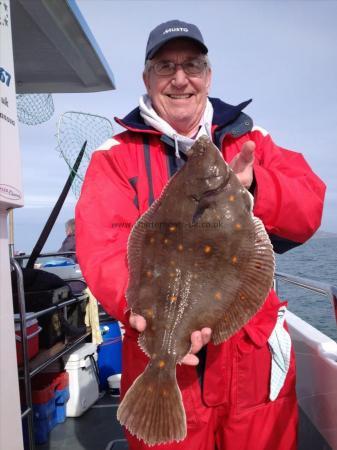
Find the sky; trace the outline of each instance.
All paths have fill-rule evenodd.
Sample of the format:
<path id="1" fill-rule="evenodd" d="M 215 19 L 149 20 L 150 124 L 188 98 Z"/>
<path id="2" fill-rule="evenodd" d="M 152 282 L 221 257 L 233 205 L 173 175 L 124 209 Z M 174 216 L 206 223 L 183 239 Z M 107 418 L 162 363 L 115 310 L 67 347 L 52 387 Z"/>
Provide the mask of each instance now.
<path id="1" fill-rule="evenodd" d="M 149 32 L 159 23 L 172 19 L 179 19 L 199 25 L 208 49 L 213 72 L 213 81 L 210 94 L 234 105 L 252 97 L 253 101 L 244 111 L 253 118 L 255 124 L 266 128 L 278 145 L 302 153 L 313 169 L 328 186 L 321 230 L 337 233 L 337 29 L 336 25 L 337 1 L 159 1 L 76 0 L 80 9 L 115 77 L 117 90 L 97 93 L 67 94 L 53 94 L 55 111 L 50 120 L 38 126 L 20 125 L 20 140 L 22 152 L 23 183 L 25 194 L 25 207 L 14 212 L 15 250 L 30 252 L 39 236 L 68 176 L 68 167 L 57 151 L 57 123 L 62 114 L 68 111 L 76 111 L 98 115 L 110 119 L 115 133 L 122 130 L 113 120 L 114 116 L 123 117 L 138 104 L 138 99 L 145 91 L 142 80 L 145 48 Z M 64 238 L 64 222 L 73 216 L 77 197 L 70 192 L 43 251 L 56 251 Z"/>

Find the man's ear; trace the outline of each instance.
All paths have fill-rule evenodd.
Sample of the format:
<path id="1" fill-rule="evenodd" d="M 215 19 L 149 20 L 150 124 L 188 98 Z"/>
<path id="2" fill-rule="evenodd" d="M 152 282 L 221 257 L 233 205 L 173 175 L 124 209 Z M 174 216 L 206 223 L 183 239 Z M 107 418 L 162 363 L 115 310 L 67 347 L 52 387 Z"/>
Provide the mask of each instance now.
<path id="1" fill-rule="evenodd" d="M 149 93 L 149 77 L 148 72 L 144 71 L 143 74 L 143 81 L 145 85 L 148 95 Z"/>
<path id="2" fill-rule="evenodd" d="M 207 90 L 208 92 L 211 86 L 212 78 L 212 72 L 211 68 L 208 68 L 207 78 L 206 81 Z"/>

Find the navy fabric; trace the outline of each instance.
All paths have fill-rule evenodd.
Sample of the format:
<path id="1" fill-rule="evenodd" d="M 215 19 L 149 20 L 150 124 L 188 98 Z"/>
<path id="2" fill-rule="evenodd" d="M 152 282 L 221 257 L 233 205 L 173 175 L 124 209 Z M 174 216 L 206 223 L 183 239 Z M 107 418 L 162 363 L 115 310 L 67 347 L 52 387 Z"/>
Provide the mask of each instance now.
<path id="1" fill-rule="evenodd" d="M 150 154 L 150 145 L 148 136 L 144 136 L 143 144 L 144 146 L 144 157 L 146 170 L 148 179 L 149 193 L 149 205 L 150 207 L 154 200 L 154 195 L 152 177 L 151 161 Z"/>
<path id="2" fill-rule="evenodd" d="M 234 106 L 226 103 L 219 99 L 210 97 L 209 99 L 213 107 L 214 112 L 213 115 L 213 124 L 218 127 L 222 127 L 228 124 L 233 121 L 239 116 L 241 112 L 247 105 L 251 103 L 252 99 L 243 102 L 238 105 Z"/>
<path id="3" fill-rule="evenodd" d="M 287 251 L 300 245 L 302 245 L 302 243 L 297 242 L 286 239 L 273 234 L 269 234 L 269 237 L 273 246 L 274 252 L 280 254 L 287 252 Z"/>
<path id="4" fill-rule="evenodd" d="M 116 122 L 125 127 L 132 130 L 133 131 L 137 131 L 152 132 L 156 131 L 153 127 L 146 125 L 143 119 L 140 114 L 140 110 L 138 106 L 128 114 L 122 119 L 120 119 L 116 117 L 114 118 Z"/>
<path id="5" fill-rule="evenodd" d="M 152 30 L 149 36 L 146 48 L 145 61 L 149 59 L 153 58 L 154 54 L 165 44 L 171 40 L 179 38 L 190 39 L 197 43 L 201 48 L 202 52 L 206 54 L 208 50 L 205 44 L 201 33 L 197 26 L 189 23 L 178 20 L 171 20 L 160 24 Z"/>
<path id="6" fill-rule="evenodd" d="M 130 178 L 129 181 L 131 185 L 135 191 L 135 196 L 133 201 L 137 209 L 139 209 L 139 203 L 138 198 L 137 185 L 138 177 L 132 177 L 134 178 Z"/>

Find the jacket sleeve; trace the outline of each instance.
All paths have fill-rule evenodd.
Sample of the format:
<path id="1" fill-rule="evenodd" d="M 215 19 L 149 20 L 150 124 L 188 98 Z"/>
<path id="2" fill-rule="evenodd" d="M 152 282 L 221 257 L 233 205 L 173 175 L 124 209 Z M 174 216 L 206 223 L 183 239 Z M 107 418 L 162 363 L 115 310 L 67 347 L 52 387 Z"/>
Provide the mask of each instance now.
<path id="1" fill-rule="evenodd" d="M 259 131 L 253 131 L 250 137 L 256 142 L 256 157 L 254 166 L 255 186 L 254 199 L 255 197 L 254 214 L 262 220 L 271 238 L 276 252 L 281 253 L 308 240 L 320 226 L 325 192 L 325 185 L 311 169 L 301 154 L 277 146 L 268 134 L 264 135 Z"/>
<path id="2" fill-rule="evenodd" d="M 132 226 L 138 218 L 138 211 L 133 201 L 135 192 L 128 180 L 126 162 L 127 156 L 126 152 L 121 153 L 118 148 L 107 151 L 98 151 L 93 154 L 91 161 L 87 170 L 80 197 L 76 207 L 76 249 L 79 262 L 85 280 L 93 294 L 108 314 L 121 322 L 125 322 L 126 299 L 125 294 L 128 278 L 126 255 L 127 241 Z"/>

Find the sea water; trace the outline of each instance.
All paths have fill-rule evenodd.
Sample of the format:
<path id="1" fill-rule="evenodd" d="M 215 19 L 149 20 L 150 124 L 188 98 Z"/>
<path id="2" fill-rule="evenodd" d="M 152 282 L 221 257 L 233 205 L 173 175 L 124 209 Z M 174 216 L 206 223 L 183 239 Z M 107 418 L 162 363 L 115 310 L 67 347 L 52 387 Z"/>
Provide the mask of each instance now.
<path id="1" fill-rule="evenodd" d="M 281 255 L 276 255 L 276 271 L 311 279 L 337 287 L 337 237 L 329 238 L 313 238 L 304 244 L 289 251 Z M 288 300 L 288 309 L 333 339 L 337 341 L 337 331 L 335 315 L 332 304 L 327 296 L 323 296 L 314 292 L 280 281 L 278 295 L 283 300 Z"/>

